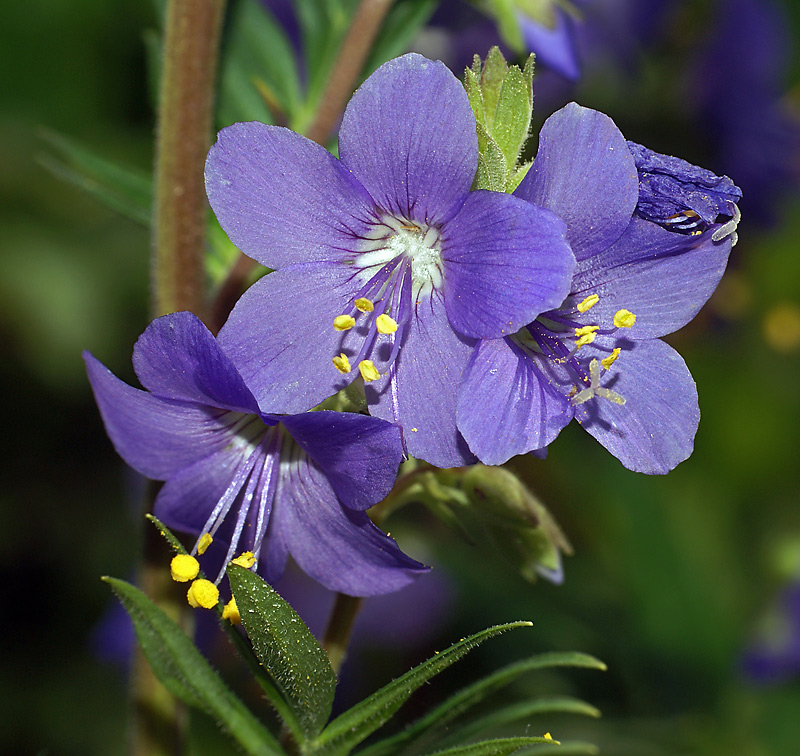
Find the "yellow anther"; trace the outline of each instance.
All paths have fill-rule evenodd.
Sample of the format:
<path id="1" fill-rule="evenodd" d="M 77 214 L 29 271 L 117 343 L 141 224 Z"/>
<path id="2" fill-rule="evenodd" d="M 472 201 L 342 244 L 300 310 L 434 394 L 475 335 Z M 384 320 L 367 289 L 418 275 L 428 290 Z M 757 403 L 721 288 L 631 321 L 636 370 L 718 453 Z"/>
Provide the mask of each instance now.
<path id="1" fill-rule="evenodd" d="M 245 551 L 238 557 L 232 560 L 232 563 L 247 569 L 251 568 L 255 564 L 256 560 L 253 552 Z"/>
<path id="2" fill-rule="evenodd" d="M 222 618 L 229 620 L 232 625 L 237 625 L 241 623 L 241 617 L 234 597 L 231 599 L 224 607 L 222 613 Z"/>
<path id="3" fill-rule="evenodd" d="M 190 605 L 194 608 L 200 607 L 210 609 L 216 605 L 219 599 L 219 591 L 216 585 L 208 580 L 202 579 L 198 579 L 193 582 L 187 593 L 187 599 Z"/>
<path id="4" fill-rule="evenodd" d="M 635 314 L 626 309 L 620 309 L 614 316 L 613 323 L 616 328 L 631 328 L 634 324 L 636 320 Z"/>
<path id="5" fill-rule="evenodd" d="M 376 326 L 379 333 L 386 335 L 396 332 L 398 327 L 397 322 L 387 314 L 380 314 L 376 320 Z"/>
<path id="6" fill-rule="evenodd" d="M 576 348 L 580 348 L 585 345 L 592 343 L 595 339 L 597 335 L 593 332 L 585 334 L 578 339 L 575 344 Z"/>
<path id="7" fill-rule="evenodd" d="M 548 732 L 544 734 L 543 739 L 550 742 L 560 745 L 561 743 L 553 738 L 549 732 Z"/>
<path id="8" fill-rule="evenodd" d="M 592 307 L 599 302 L 599 296 L 596 294 L 590 294 L 580 302 L 577 306 L 577 310 L 581 313 L 588 311 Z"/>
<path id="9" fill-rule="evenodd" d="M 377 380 L 380 378 L 380 374 L 374 364 L 371 360 L 362 360 L 359 364 L 359 370 L 362 377 L 365 382 L 369 382 Z"/>
<path id="10" fill-rule="evenodd" d="M 354 303 L 356 308 L 363 313 L 368 313 L 374 311 L 374 306 L 373 302 L 366 298 L 357 298 Z"/>
<path id="11" fill-rule="evenodd" d="M 607 371 L 616 360 L 621 352 L 621 348 L 614 348 L 611 354 L 607 357 L 601 360 L 600 359 L 600 363 Z"/>
<path id="12" fill-rule="evenodd" d="M 580 337 L 587 335 L 599 330 L 599 326 L 595 325 L 588 325 L 575 329 L 575 336 Z"/>
<path id="13" fill-rule="evenodd" d="M 346 374 L 351 371 L 351 366 L 348 357 L 344 353 L 340 353 L 340 355 L 332 358 L 333 363 L 335 366 L 341 373 Z"/>
<path id="14" fill-rule="evenodd" d="M 198 554 L 203 555 L 212 543 L 213 539 L 210 533 L 204 533 L 199 540 L 197 544 L 197 550 Z"/>
<path id="15" fill-rule="evenodd" d="M 195 557 L 185 554 L 177 554 L 171 561 L 170 567 L 172 579 L 178 582 L 187 582 L 194 579 L 199 574 L 199 563 Z"/>
<path id="16" fill-rule="evenodd" d="M 334 329 L 338 331 L 346 331 L 352 328 L 355 324 L 355 320 L 352 316 L 343 314 L 335 318 L 333 322 Z"/>

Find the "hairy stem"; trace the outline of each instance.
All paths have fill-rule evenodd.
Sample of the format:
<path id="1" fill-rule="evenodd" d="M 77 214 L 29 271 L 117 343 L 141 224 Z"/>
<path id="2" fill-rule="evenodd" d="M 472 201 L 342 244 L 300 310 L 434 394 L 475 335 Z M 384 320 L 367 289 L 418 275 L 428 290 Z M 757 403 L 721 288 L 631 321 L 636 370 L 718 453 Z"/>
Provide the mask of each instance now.
<path id="1" fill-rule="evenodd" d="M 210 145 L 219 41 L 225 0 L 170 0 L 167 10 L 156 147 L 154 226 L 152 275 L 153 279 L 153 311 L 157 315 L 180 310 L 189 310 L 203 317 L 205 305 L 204 253 L 206 204 L 204 185 L 204 162 Z"/>

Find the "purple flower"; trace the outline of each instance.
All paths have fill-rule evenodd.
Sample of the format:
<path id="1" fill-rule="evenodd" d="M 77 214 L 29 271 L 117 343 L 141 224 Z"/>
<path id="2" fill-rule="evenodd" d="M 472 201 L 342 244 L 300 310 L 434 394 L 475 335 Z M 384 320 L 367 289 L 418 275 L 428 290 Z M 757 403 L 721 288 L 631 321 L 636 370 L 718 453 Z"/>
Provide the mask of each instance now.
<path id="1" fill-rule="evenodd" d="M 554 7 L 552 11 L 556 23 L 550 28 L 529 17 L 519 10 L 516 14 L 524 42 L 527 48 L 536 55 L 536 62 L 543 65 L 571 81 L 575 81 L 580 78 L 581 70 L 577 46 L 576 19 L 561 8 Z"/>
<path id="2" fill-rule="evenodd" d="M 564 224 L 552 213 L 508 194 L 469 190 L 477 168 L 478 149 L 475 119 L 463 87 L 444 65 L 411 53 L 381 66 L 355 93 L 346 110 L 339 135 L 339 161 L 314 143 L 286 129 L 254 123 L 236 124 L 222 131 L 207 160 L 206 183 L 210 203 L 231 240 L 246 254 L 277 270 L 256 283 L 240 300 L 218 339 L 265 411 L 304 411 L 362 376 L 371 414 L 402 424 L 406 452 L 444 468 L 475 460 L 456 430 L 457 387 L 477 339 L 511 335 L 542 312 L 558 305 L 567 294 L 574 258 L 564 237 Z"/>
<path id="3" fill-rule="evenodd" d="M 229 545 L 224 563 L 244 550 L 255 553 L 259 572 L 272 583 L 282 575 L 290 553 L 304 571 L 332 590 L 355 595 L 372 595 L 398 590 L 426 568 L 403 554 L 394 542 L 374 526 L 364 511 L 385 497 L 392 488 L 402 453 L 398 428 L 377 418 L 325 411 L 283 416 L 264 413 L 225 352 L 195 316 L 183 311 L 154 320 L 138 340 L 132 356 L 136 373 L 146 392 L 124 384 L 90 354 L 85 354 L 89 378 L 107 431 L 118 452 L 128 464 L 149 478 L 166 481 L 155 501 L 155 514 L 169 527 L 199 535 L 208 534 Z"/>
<path id="4" fill-rule="evenodd" d="M 567 237 L 578 261 L 568 297 L 556 308 L 541 315 L 513 336 L 481 341 L 466 369 L 459 396 L 458 425 L 473 452 L 484 462 L 498 465 L 514 455 L 546 447 L 573 417 L 629 469 L 654 474 L 667 472 L 690 454 L 699 418 L 695 385 L 681 356 L 658 338 L 687 324 L 714 290 L 723 272 L 733 242 L 728 224 L 711 224 L 706 230 L 692 234 L 675 233 L 642 218 L 632 216 L 641 196 L 635 160 L 621 133 L 607 116 L 572 103 L 550 117 L 543 127 L 536 160 L 515 194 L 555 212 L 567 222 Z M 663 166 L 670 160 L 659 156 Z"/>

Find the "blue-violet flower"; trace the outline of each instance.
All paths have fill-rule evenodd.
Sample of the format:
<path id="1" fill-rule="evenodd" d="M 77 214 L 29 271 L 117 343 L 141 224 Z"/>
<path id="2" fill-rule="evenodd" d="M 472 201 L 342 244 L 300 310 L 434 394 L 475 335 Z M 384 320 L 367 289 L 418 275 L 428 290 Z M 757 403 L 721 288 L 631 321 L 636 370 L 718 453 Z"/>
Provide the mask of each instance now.
<path id="1" fill-rule="evenodd" d="M 691 320 L 714 290 L 723 273 L 734 238 L 735 186 L 726 193 L 727 213 L 686 233 L 677 233 L 633 213 L 643 196 L 650 196 L 646 180 L 639 177 L 634 156 L 621 133 L 607 116 L 572 103 L 550 117 L 542 128 L 537 156 L 515 194 L 557 213 L 567 223 L 567 237 L 578 261 L 568 297 L 559 306 L 541 315 L 512 336 L 481 341 L 465 371 L 458 404 L 458 425 L 473 452 L 484 462 L 498 465 L 514 455 L 546 447 L 573 417 L 629 469 L 652 474 L 668 472 L 690 454 L 699 420 L 696 387 L 682 358 L 658 337 L 671 333 Z M 658 166 L 677 166 L 680 174 L 668 177 L 674 187 L 686 176 L 682 161 L 655 155 Z M 690 197 L 684 206 L 697 208 Z"/>
<path id="2" fill-rule="evenodd" d="M 508 336 L 564 300 L 575 264 L 562 221 L 551 212 L 508 194 L 469 190 L 477 168 L 478 148 L 474 115 L 463 87 L 443 64 L 412 53 L 384 64 L 357 90 L 346 109 L 339 134 L 339 160 L 318 145 L 286 129 L 257 123 L 239 123 L 222 130 L 206 164 L 206 185 L 210 203 L 227 235 L 243 252 L 276 271 L 262 278 L 241 297 L 218 339 L 265 412 L 308 410 L 361 375 L 372 414 L 401 424 L 406 452 L 444 468 L 475 461 L 456 429 L 457 387 L 477 339 Z"/>
<path id="3" fill-rule="evenodd" d="M 122 459 L 147 477 L 166 481 L 156 498 L 154 512 L 168 527 L 199 535 L 199 551 L 210 538 L 229 545 L 224 565 L 243 550 L 254 553 L 258 571 L 271 583 L 280 578 L 289 555 L 311 576 L 332 590 L 359 596 L 386 593 L 402 588 L 427 568 L 402 553 L 394 541 L 376 528 L 364 511 L 385 497 L 392 488 L 402 455 L 399 428 L 378 418 L 324 411 L 282 416 L 264 413 L 219 343 L 194 315 L 183 311 L 154 320 L 138 340 L 132 356 L 136 373 L 146 392 L 124 384 L 90 354 L 85 354 L 89 378 L 108 433 Z"/>

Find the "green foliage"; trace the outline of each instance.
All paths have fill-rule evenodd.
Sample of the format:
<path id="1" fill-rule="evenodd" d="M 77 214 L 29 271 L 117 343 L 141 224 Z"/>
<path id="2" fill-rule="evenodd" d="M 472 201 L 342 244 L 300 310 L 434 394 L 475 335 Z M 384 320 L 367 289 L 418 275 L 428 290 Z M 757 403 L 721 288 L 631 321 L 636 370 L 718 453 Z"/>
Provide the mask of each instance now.
<path id="1" fill-rule="evenodd" d="M 533 55 L 530 55 L 522 71 L 518 66 L 509 66 L 497 46 L 491 49 L 484 62 L 476 55 L 471 68 L 466 69 L 464 85 L 476 119 L 479 147 L 479 165 L 473 188 L 512 192 L 523 178 L 529 166 L 522 164 L 521 159 L 529 134 L 533 101 L 532 87 L 533 71 Z"/>
<path id="2" fill-rule="evenodd" d="M 190 706 L 200 709 L 214 718 L 249 755 L 256 756 L 275 756 L 283 752 L 274 737 L 227 687 L 177 624 L 155 605 L 138 589 L 123 581 L 106 577 L 104 579 L 119 597 L 133 621 L 141 648 L 158 678 L 171 693 Z"/>
<path id="3" fill-rule="evenodd" d="M 43 154 L 38 160 L 56 175 L 81 188 L 103 204 L 133 220 L 144 225 L 150 225 L 152 205 L 152 183 L 149 175 L 120 165 L 98 155 L 92 150 L 67 137 L 51 131 L 43 131 L 43 140 L 54 150 L 55 155 Z"/>
<path id="4" fill-rule="evenodd" d="M 231 563 L 228 568 L 228 576 L 242 621 L 256 655 L 275 683 L 297 719 L 303 738 L 309 739 L 318 735 L 329 718 L 336 685 L 336 677 L 327 656 L 295 611 L 262 579 L 250 571 Z"/>

